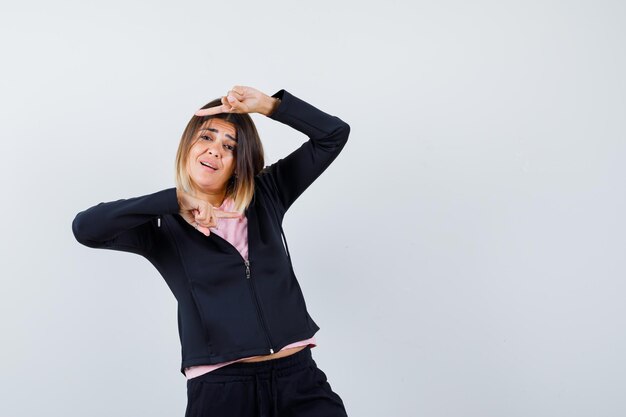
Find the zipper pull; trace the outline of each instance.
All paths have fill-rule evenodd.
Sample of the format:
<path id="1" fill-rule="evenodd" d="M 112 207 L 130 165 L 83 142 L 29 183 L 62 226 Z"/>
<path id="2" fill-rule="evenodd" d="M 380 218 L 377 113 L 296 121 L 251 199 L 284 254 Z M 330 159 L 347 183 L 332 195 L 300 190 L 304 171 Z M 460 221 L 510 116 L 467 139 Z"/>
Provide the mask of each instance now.
<path id="1" fill-rule="evenodd" d="M 274 352 L 272 348 L 270 348 L 270 353 L 273 354 Z"/>
<path id="2" fill-rule="evenodd" d="M 244 260 L 244 261 L 246 268 L 246 278 L 249 279 L 250 277 L 250 271 L 249 262 L 248 260 Z"/>
<path id="3" fill-rule="evenodd" d="M 161 217 L 158 217 L 157 219 L 157 223 L 158 227 L 161 227 Z"/>

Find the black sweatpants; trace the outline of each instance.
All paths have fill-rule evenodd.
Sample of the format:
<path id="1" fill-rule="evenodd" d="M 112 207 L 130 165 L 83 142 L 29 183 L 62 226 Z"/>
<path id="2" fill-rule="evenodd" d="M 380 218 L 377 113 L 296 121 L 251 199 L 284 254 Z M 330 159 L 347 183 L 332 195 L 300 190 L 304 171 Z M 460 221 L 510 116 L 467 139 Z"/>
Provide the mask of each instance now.
<path id="1" fill-rule="evenodd" d="M 187 380 L 187 392 L 188 400 L 185 417 L 348 417 L 342 399 L 332 390 L 325 373 L 318 367 L 311 354 L 311 347 L 308 346 L 297 353 L 276 359 L 257 362 L 236 362 L 199 376 Z"/>

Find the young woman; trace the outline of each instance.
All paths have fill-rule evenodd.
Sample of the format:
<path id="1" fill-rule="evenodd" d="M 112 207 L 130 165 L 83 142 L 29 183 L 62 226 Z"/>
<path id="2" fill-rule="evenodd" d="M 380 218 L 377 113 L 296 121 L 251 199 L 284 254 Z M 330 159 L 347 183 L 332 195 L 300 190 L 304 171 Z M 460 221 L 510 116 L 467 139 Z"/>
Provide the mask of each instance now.
<path id="1" fill-rule="evenodd" d="M 269 96 L 252 87 L 235 86 L 224 96 L 210 102 L 197 111 L 186 126 L 179 144 L 175 162 L 176 186 L 138 197 L 100 203 L 77 214 L 71 226 L 75 237 L 84 246 L 131 252 L 147 258 L 162 275 L 178 302 L 178 327 L 182 350 L 181 372 L 186 376 L 188 397 L 186 416 L 347 416 L 343 401 L 331 388 L 325 375 L 312 358 L 311 349 L 316 346 L 315 333 L 320 329 L 308 313 L 303 295 L 294 272 L 282 226 L 282 218 L 295 200 L 333 161 L 342 150 L 349 136 L 350 126 L 338 117 L 327 114 L 283 89 Z M 249 113 L 259 113 L 304 133 L 310 138 L 291 154 L 265 167 L 263 146 Z"/>

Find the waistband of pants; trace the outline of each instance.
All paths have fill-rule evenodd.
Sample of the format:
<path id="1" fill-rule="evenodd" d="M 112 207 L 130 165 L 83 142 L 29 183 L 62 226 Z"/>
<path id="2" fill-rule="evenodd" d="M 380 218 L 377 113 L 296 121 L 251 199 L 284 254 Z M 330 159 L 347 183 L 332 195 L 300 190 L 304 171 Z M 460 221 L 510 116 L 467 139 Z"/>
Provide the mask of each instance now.
<path id="1" fill-rule="evenodd" d="M 252 376 L 273 371 L 279 374 L 288 374 L 315 363 L 312 357 L 310 344 L 303 349 L 293 354 L 275 359 L 253 362 L 235 362 L 207 373 L 198 376 L 191 379 L 191 381 L 195 380 L 200 381 L 205 380 L 210 381 L 216 377 L 225 376 Z"/>

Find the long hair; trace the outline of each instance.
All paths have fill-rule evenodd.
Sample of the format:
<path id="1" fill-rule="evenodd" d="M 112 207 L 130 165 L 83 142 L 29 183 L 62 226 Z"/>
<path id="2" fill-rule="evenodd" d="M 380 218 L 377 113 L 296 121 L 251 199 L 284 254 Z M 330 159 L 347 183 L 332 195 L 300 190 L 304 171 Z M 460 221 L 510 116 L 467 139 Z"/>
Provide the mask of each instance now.
<path id="1" fill-rule="evenodd" d="M 187 170 L 187 163 L 190 149 L 199 138 L 197 134 L 199 128 L 212 118 L 218 118 L 233 124 L 236 130 L 237 144 L 235 151 L 235 164 L 237 175 L 232 175 L 227 184 L 225 197 L 231 197 L 234 201 L 234 210 L 243 213 L 248 207 L 254 195 L 254 177 L 264 168 L 264 150 L 255 125 L 251 117 L 245 113 L 219 113 L 214 115 L 204 116 L 192 116 L 183 133 L 178 148 L 175 161 L 175 181 L 177 187 L 193 195 L 194 191 L 191 179 Z M 211 101 L 201 108 L 204 109 L 221 105 L 220 98 Z"/>

